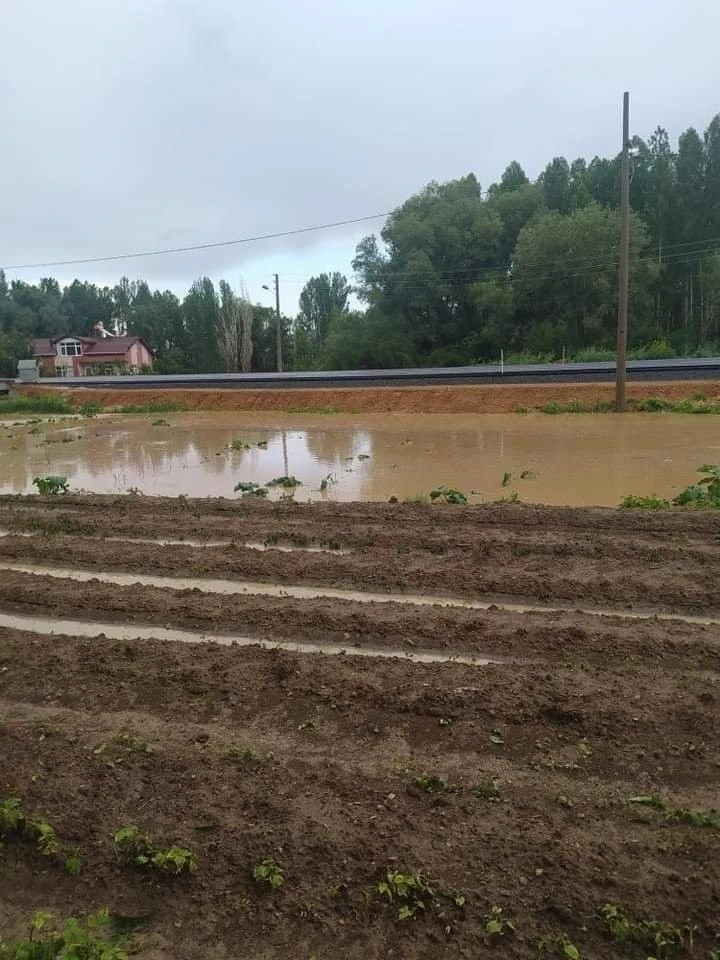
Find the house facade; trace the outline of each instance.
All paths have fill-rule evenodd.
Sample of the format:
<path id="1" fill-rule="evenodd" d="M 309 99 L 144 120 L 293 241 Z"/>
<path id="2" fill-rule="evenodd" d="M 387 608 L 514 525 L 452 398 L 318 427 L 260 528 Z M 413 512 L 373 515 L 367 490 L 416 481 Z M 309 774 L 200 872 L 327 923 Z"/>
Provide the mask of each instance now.
<path id="1" fill-rule="evenodd" d="M 41 376 L 54 377 L 75 377 L 103 375 L 138 374 L 152 368 L 153 358 L 152 350 L 141 336 L 114 336 L 108 335 L 95 337 L 75 336 L 69 335 L 55 338 L 35 339 L 33 353 Z"/>

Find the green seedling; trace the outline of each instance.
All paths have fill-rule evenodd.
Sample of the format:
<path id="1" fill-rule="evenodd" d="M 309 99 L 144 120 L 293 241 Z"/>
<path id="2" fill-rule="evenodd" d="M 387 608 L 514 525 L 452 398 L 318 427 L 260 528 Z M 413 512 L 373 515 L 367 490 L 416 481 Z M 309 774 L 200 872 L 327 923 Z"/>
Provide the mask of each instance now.
<path id="1" fill-rule="evenodd" d="M 403 920 L 414 918 L 419 910 L 425 910 L 431 901 L 433 892 L 426 877 L 420 874 L 403 873 L 399 871 L 388 871 L 385 880 L 379 882 L 376 886 L 377 893 L 381 896 L 387 897 L 389 903 L 398 905 L 398 919 Z"/>
<path id="2" fill-rule="evenodd" d="M 320 546 L 325 548 L 331 551 L 339 551 L 343 548 L 337 540 L 331 539 L 329 540 L 324 540 L 320 541 Z"/>
<path id="3" fill-rule="evenodd" d="M 24 837 L 33 841 L 41 853 L 46 856 L 54 856 L 59 849 L 54 828 L 47 821 L 30 817 L 23 811 L 20 798 L 8 797 L 0 805 L 0 838 L 6 838 L 13 837 L 20 838 Z"/>
<path id="4" fill-rule="evenodd" d="M 630 797 L 628 803 L 651 807 L 664 810 L 666 806 L 664 799 L 659 795 L 639 795 L 641 796 Z"/>
<path id="5" fill-rule="evenodd" d="M 155 848 L 149 835 L 140 831 L 137 826 L 130 826 L 121 829 L 115 834 L 114 839 L 116 850 L 135 866 L 153 868 L 160 871 L 178 874 L 185 872 L 194 872 L 197 866 L 197 857 L 185 847 L 173 846 L 164 851 Z"/>
<path id="6" fill-rule="evenodd" d="M 0 960 L 128 960 L 128 954 L 108 939 L 105 930 L 110 925 L 110 917 L 107 910 L 102 910 L 95 914 L 88 916 L 85 922 L 72 917 L 64 921 L 59 929 L 51 930 L 47 929 L 53 919 L 53 914 L 46 911 L 37 911 L 32 918 L 29 936 L 26 940 L 7 941 L 0 936 Z"/>
<path id="7" fill-rule="evenodd" d="M 285 883 L 284 869 L 281 864 L 273 859 L 269 858 L 263 860 L 253 868 L 252 876 L 255 881 L 259 883 L 267 884 L 273 892 L 278 889 Z"/>
<path id="8" fill-rule="evenodd" d="M 485 929 L 488 934 L 492 936 L 502 936 L 508 931 L 513 932 L 515 928 L 513 922 L 505 916 L 502 908 L 497 906 L 492 906 L 490 914 L 484 917 Z"/>
<path id="9" fill-rule="evenodd" d="M 76 878 L 80 873 L 82 869 L 82 859 L 78 848 L 73 848 L 65 859 L 65 868 L 69 875 Z"/>
<path id="10" fill-rule="evenodd" d="M 415 785 L 424 791 L 431 794 L 437 794 L 447 792 L 450 788 L 447 779 L 444 775 L 430 774 L 424 772 L 418 776 L 413 781 Z"/>
<path id="11" fill-rule="evenodd" d="M 234 743 L 228 745 L 224 755 L 229 760 L 261 763 L 265 760 L 264 756 L 258 752 L 248 747 L 243 747 Z"/>
<path id="12" fill-rule="evenodd" d="M 227 445 L 230 450 L 234 452 L 238 452 L 251 449 L 250 445 L 246 443 L 240 439 L 234 439 Z"/>
<path id="13" fill-rule="evenodd" d="M 431 501 L 435 501 L 440 500 L 445 503 L 454 504 L 467 504 L 467 496 L 457 488 L 440 485 L 431 490 L 429 494 Z"/>
<path id="14" fill-rule="evenodd" d="M 500 791 L 498 783 L 494 780 L 477 783 L 472 789 L 472 795 L 477 798 L 491 802 L 499 802 L 500 798 Z"/>
<path id="15" fill-rule="evenodd" d="M 148 754 L 153 752 L 153 748 L 149 742 L 143 738 L 128 732 L 117 735 L 116 742 L 130 752 L 144 753 Z"/>
<path id="16" fill-rule="evenodd" d="M 720 830 L 720 813 L 713 809 L 708 811 L 685 808 L 675 808 L 667 812 L 666 818 L 668 822 L 675 823 L 684 823 L 696 827 L 716 829 Z"/>
<path id="17" fill-rule="evenodd" d="M 580 950 L 569 938 L 565 933 L 560 935 L 541 938 L 538 942 L 538 957 L 542 960 L 547 957 L 561 957 L 565 960 L 582 960 L 582 954 Z"/>
<path id="18" fill-rule="evenodd" d="M 50 475 L 45 477 L 35 477 L 32 484 L 37 488 L 39 495 L 45 495 L 54 496 L 67 493 L 69 490 L 69 484 L 66 477 Z"/>
<path id="19" fill-rule="evenodd" d="M 580 741 L 578 748 L 578 753 L 581 760 L 588 760 L 592 755 L 592 749 L 589 744 L 587 738 L 583 737 Z"/>
<path id="20" fill-rule="evenodd" d="M 666 960 L 683 947 L 687 938 L 691 952 L 696 928 L 690 924 L 680 927 L 664 921 L 654 920 L 633 921 L 617 904 L 606 904 L 601 911 L 611 937 L 618 943 L 635 943 L 642 947 L 644 951 L 651 952 L 655 960 Z"/>
<path id="21" fill-rule="evenodd" d="M 509 486 L 512 480 L 512 474 L 509 472 L 505 472 L 503 475 L 501 485 L 503 487 Z"/>
<path id="22" fill-rule="evenodd" d="M 337 483 L 337 479 L 334 473 L 328 473 L 321 481 L 319 489 L 320 492 L 325 492 L 333 485 Z"/>

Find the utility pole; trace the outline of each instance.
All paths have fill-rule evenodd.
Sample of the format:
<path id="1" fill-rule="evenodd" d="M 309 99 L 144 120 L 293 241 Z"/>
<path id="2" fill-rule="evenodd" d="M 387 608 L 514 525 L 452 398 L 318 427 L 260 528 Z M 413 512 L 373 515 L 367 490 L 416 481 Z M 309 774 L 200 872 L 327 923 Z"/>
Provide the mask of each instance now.
<path id="1" fill-rule="evenodd" d="M 630 184 L 629 131 L 629 92 L 625 92 L 623 99 L 623 136 L 621 160 L 621 226 L 619 260 L 619 285 L 616 364 L 616 412 L 626 412 L 626 379 L 629 285 L 630 198 L 629 193 Z"/>
<path id="2" fill-rule="evenodd" d="M 276 308 L 276 342 L 277 372 L 283 372 L 282 351 L 282 325 L 280 307 L 279 282 L 279 275 L 275 272 L 274 277 L 275 290 Z"/>

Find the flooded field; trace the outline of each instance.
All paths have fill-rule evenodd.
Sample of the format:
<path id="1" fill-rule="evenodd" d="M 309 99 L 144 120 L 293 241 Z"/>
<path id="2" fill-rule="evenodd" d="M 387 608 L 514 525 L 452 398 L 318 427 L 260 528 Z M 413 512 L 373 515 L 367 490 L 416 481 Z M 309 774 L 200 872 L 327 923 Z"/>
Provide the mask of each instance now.
<path id="1" fill-rule="evenodd" d="M 337 415 L 224 412 L 193 413 L 6 423 L 0 426 L 0 493 L 33 493 L 32 478 L 52 474 L 67 476 L 71 488 L 100 493 L 138 491 L 148 495 L 231 496 L 238 481 L 264 484 L 279 476 L 293 475 L 303 483 L 296 489 L 295 499 L 378 500 L 424 496 L 436 485 L 443 484 L 461 489 L 475 502 L 517 496 L 522 500 L 558 505 L 615 505 L 628 493 L 671 496 L 688 483 L 699 464 L 720 461 L 720 435 L 715 418 L 672 414 L 582 415 L 458 414 Z"/>

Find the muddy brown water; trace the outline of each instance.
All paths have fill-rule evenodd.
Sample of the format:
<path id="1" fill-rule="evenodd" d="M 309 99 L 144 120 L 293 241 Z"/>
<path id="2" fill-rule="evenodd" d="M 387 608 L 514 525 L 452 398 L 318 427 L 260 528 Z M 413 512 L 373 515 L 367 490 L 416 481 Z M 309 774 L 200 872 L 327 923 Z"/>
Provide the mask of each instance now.
<path id="1" fill-rule="evenodd" d="M 690 482 L 698 465 L 720 461 L 720 425 L 715 417 L 664 414 L 588 415 L 499 414 L 415 415 L 330 415 L 199 412 L 0 425 L 0 493 L 33 492 L 32 478 L 51 474 L 66 475 L 72 488 L 101 493 L 139 491 L 149 495 L 231 496 L 238 480 L 264 484 L 278 476 L 293 475 L 303 482 L 295 491 L 295 499 L 378 500 L 423 496 L 440 483 L 465 491 L 473 502 L 517 495 L 521 500 L 568 506 L 615 505 L 628 493 L 672 496 Z M 248 449 L 230 449 L 233 442 L 246 444 Z M 504 474 L 512 475 L 503 487 Z"/>

